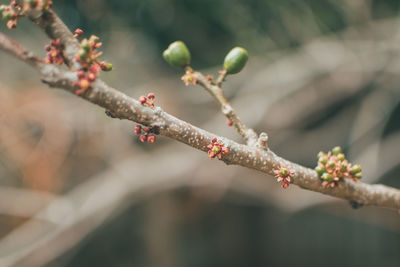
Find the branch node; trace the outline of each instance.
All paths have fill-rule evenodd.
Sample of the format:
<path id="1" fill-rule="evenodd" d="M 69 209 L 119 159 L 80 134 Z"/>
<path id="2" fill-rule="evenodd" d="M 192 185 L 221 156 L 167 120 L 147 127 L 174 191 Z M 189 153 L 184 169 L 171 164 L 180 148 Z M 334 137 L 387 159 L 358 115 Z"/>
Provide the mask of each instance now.
<path id="1" fill-rule="evenodd" d="M 267 133 L 263 132 L 259 135 L 259 136 L 257 144 L 257 148 L 258 146 L 259 148 L 264 150 L 268 149 L 268 137 Z"/>

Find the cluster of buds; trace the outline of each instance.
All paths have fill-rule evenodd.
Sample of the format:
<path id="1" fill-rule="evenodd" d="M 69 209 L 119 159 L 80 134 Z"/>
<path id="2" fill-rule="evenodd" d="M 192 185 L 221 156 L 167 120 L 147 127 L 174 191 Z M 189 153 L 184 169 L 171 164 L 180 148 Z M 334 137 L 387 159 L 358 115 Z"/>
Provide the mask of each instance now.
<path id="1" fill-rule="evenodd" d="M 147 105 L 149 107 L 154 107 L 154 103 L 155 95 L 154 93 L 149 93 L 147 96 L 147 97 L 143 95 L 139 97 L 139 102 L 143 105 Z"/>
<path id="2" fill-rule="evenodd" d="M 50 45 L 46 45 L 45 50 L 46 48 L 47 54 L 45 60 L 46 63 L 49 64 L 55 64 L 62 65 L 64 62 L 64 58 L 62 52 L 62 44 L 60 40 L 58 39 L 54 40 L 51 40 Z"/>
<path id="3" fill-rule="evenodd" d="M 138 139 L 142 142 L 154 143 L 156 141 L 156 137 L 154 134 L 158 133 L 157 132 L 155 127 L 149 126 L 143 127 L 140 125 L 136 125 L 134 131 L 136 135 L 140 135 Z"/>
<path id="4" fill-rule="evenodd" d="M 356 181 L 362 178 L 361 166 L 357 164 L 353 165 L 347 161 L 340 147 L 336 147 L 327 153 L 327 154 L 321 151 L 318 155 L 318 165 L 315 169 L 320 178 L 323 182 L 322 183 L 323 186 L 335 187 L 336 185 L 340 186 L 339 182 L 346 178 L 353 179 L 351 180 Z"/>
<path id="5" fill-rule="evenodd" d="M 95 81 L 97 77 L 100 70 L 107 71 L 112 71 L 112 64 L 104 61 L 99 62 L 99 58 L 102 54 L 102 52 L 97 52 L 97 49 L 103 44 L 99 41 L 99 37 L 92 35 L 89 39 L 85 38 L 81 41 L 79 50 L 74 59 L 81 65 L 81 69 L 77 73 L 78 81 L 73 85 L 81 88 L 75 92 L 78 95 L 82 94 L 85 91 L 90 87 L 91 83 Z M 82 35 L 83 31 L 80 29 L 76 29 L 74 36 L 77 37 Z"/>
<path id="6" fill-rule="evenodd" d="M 18 5 L 16 1 L 10 1 L 12 2 L 8 5 L 0 5 L 0 11 L 2 19 L 6 21 L 6 26 L 10 29 L 15 29 L 17 25 L 18 20 L 22 17 L 22 7 Z"/>
<path id="7" fill-rule="evenodd" d="M 289 185 L 291 183 L 292 177 L 292 176 L 294 172 L 287 168 L 283 165 L 281 165 L 279 169 L 274 170 L 275 176 L 277 178 L 277 182 L 281 182 L 281 184 L 282 188 L 286 189 Z"/>
<path id="8" fill-rule="evenodd" d="M 206 147 L 209 149 L 208 153 L 208 157 L 212 159 L 216 157 L 219 159 L 223 158 L 222 157 L 222 155 L 229 153 L 229 148 L 224 146 L 224 143 L 220 142 L 217 141 L 217 138 L 213 138 L 212 141 L 213 142 Z"/>
<path id="9" fill-rule="evenodd" d="M 24 12 L 29 10 L 32 9 L 36 9 L 47 10 L 51 7 L 52 3 L 52 1 L 46 0 L 26 0 L 21 4 L 14 0 L 12 1 L 11 1 L 9 5 L 0 5 L 0 11 L 2 19 L 7 20 L 6 24 L 9 29 L 15 29 L 17 25 L 18 20 L 22 17 L 23 17 Z"/>

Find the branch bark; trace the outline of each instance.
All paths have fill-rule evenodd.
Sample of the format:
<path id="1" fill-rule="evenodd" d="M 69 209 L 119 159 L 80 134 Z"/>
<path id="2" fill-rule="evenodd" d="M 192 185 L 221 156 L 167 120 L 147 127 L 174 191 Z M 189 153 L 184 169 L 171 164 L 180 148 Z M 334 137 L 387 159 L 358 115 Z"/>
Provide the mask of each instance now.
<path id="1" fill-rule="evenodd" d="M 210 87 L 205 77 L 196 71 L 196 77 L 200 85 L 210 91 L 221 107 L 227 118 L 234 119 L 239 133 L 246 139 L 247 145 L 240 144 L 228 139 L 203 130 L 179 119 L 165 112 L 159 107 L 152 108 L 141 105 L 138 101 L 109 86 L 99 79 L 91 84 L 91 88 L 80 96 L 92 103 L 100 106 L 111 112 L 114 117 L 133 121 L 144 125 L 159 126 L 160 134 L 188 145 L 204 152 L 208 151 L 207 147 L 213 138 L 217 138 L 223 142 L 230 148 L 230 152 L 221 159 L 227 164 L 239 165 L 273 175 L 275 170 L 283 164 L 294 172 L 292 183 L 305 189 L 344 199 L 364 205 L 372 205 L 400 210 L 400 190 L 382 185 L 371 185 L 360 182 L 354 182 L 347 179 L 341 183 L 343 187 L 327 188 L 321 186 L 321 182 L 315 171 L 283 159 L 267 148 L 261 148 L 248 140 L 257 140 L 257 135 L 252 129 L 248 129 L 238 118 L 230 105 L 219 91 L 220 87 Z M 77 75 L 73 70 L 77 69 L 73 59 L 78 47 L 78 43 L 72 34 L 59 18 L 51 11 L 47 11 L 40 14 L 28 14 L 28 17 L 42 28 L 50 38 L 59 38 L 65 47 L 65 57 L 69 59 L 70 70 L 66 71 L 56 66 L 42 63 L 39 59 L 19 45 L 0 33 L 0 48 L 30 65 L 40 73 L 42 81 L 52 87 L 60 88 L 73 93 L 77 90 L 72 84 L 77 81 Z M 265 142 L 267 135 L 262 135 Z M 228 110 L 224 112 L 224 107 Z"/>

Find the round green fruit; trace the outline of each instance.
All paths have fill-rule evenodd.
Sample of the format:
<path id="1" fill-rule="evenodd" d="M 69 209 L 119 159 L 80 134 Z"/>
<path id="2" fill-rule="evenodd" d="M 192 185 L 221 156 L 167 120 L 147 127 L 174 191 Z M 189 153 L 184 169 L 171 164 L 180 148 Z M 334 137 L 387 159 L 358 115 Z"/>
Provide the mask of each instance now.
<path id="1" fill-rule="evenodd" d="M 248 53 L 245 48 L 239 47 L 235 47 L 227 54 L 224 60 L 224 66 L 223 66 L 227 73 L 228 74 L 234 74 L 240 72 L 244 67 L 248 59 Z"/>
<path id="2" fill-rule="evenodd" d="M 163 53 L 163 58 L 172 66 L 179 68 L 183 68 L 188 65 L 190 64 L 190 53 L 186 45 L 181 41 L 176 41 L 172 43 L 168 46 L 168 47 Z"/>

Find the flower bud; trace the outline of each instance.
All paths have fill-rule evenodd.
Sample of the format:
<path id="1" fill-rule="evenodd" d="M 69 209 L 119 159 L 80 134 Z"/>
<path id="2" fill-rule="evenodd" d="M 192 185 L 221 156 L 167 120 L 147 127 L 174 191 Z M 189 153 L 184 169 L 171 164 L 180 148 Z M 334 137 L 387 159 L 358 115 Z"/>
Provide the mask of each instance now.
<path id="1" fill-rule="evenodd" d="M 289 173 L 287 169 L 285 168 L 281 168 L 280 171 L 280 175 L 284 176 L 284 177 L 288 176 Z"/>
<path id="2" fill-rule="evenodd" d="M 148 135 L 147 142 L 150 143 L 154 143 L 156 141 L 156 137 L 154 135 L 150 135 L 149 137 Z"/>
<path id="3" fill-rule="evenodd" d="M 240 47 L 235 47 L 227 54 L 224 60 L 224 64 L 223 67 L 227 72 L 227 74 L 234 74 L 240 72 L 244 67 L 248 59 L 248 53 L 244 48 Z"/>
<path id="4" fill-rule="evenodd" d="M 323 163 L 321 164 L 326 164 L 328 161 L 328 157 L 327 156 L 323 156 L 319 158 L 319 162 Z"/>
<path id="5" fill-rule="evenodd" d="M 333 180 L 333 178 L 331 174 L 325 172 L 321 177 L 322 179 L 329 182 Z"/>
<path id="6" fill-rule="evenodd" d="M 78 52 L 79 59 L 82 61 L 85 61 L 88 55 L 87 51 L 83 49 L 79 49 Z"/>
<path id="7" fill-rule="evenodd" d="M 172 43 L 168 46 L 168 47 L 163 53 L 163 58 L 172 66 L 180 68 L 184 68 L 186 66 L 190 64 L 190 53 L 186 45 L 181 41 L 176 41 Z"/>
<path id="8" fill-rule="evenodd" d="M 315 167 L 315 170 L 319 176 L 322 176 L 325 171 L 326 171 L 324 167 L 320 166 L 316 166 L 318 167 Z"/>
<path id="9" fill-rule="evenodd" d="M 102 62 L 103 64 L 100 65 L 102 70 L 108 72 L 106 71 L 111 71 L 113 69 L 113 65 L 111 63 L 105 62 L 104 63 Z"/>
<path id="10" fill-rule="evenodd" d="M 327 163 L 328 167 L 332 169 L 334 169 L 336 166 L 336 162 L 332 160 L 329 160 Z"/>
<path id="11" fill-rule="evenodd" d="M 358 164 L 354 165 L 353 165 L 350 172 L 353 174 L 355 174 L 361 172 L 361 166 Z"/>
<path id="12" fill-rule="evenodd" d="M 354 174 L 354 177 L 358 179 L 361 179 L 362 177 L 362 172 L 358 172 Z"/>
<path id="13" fill-rule="evenodd" d="M 346 172 L 347 170 L 348 165 L 347 162 L 342 162 L 340 167 L 340 171 L 342 172 Z"/>
<path id="14" fill-rule="evenodd" d="M 140 141 L 142 142 L 146 142 L 147 140 L 147 136 L 145 135 L 141 135 L 139 138 Z"/>
<path id="15" fill-rule="evenodd" d="M 9 11 L 4 11 L 2 14 L 2 18 L 5 20 L 9 20 L 13 19 L 14 15 L 13 16 L 13 12 Z"/>
<path id="16" fill-rule="evenodd" d="M 89 52 L 90 50 L 90 45 L 88 40 L 87 39 L 83 39 L 81 42 L 81 47 L 85 52 Z"/>
<path id="17" fill-rule="evenodd" d="M 345 159 L 345 155 L 342 153 L 340 153 L 336 156 L 339 161 L 344 161 Z"/>
<path id="18" fill-rule="evenodd" d="M 332 151 L 333 155 L 337 156 L 338 154 L 342 153 L 342 150 L 340 146 L 337 146 L 333 148 Z"/>

